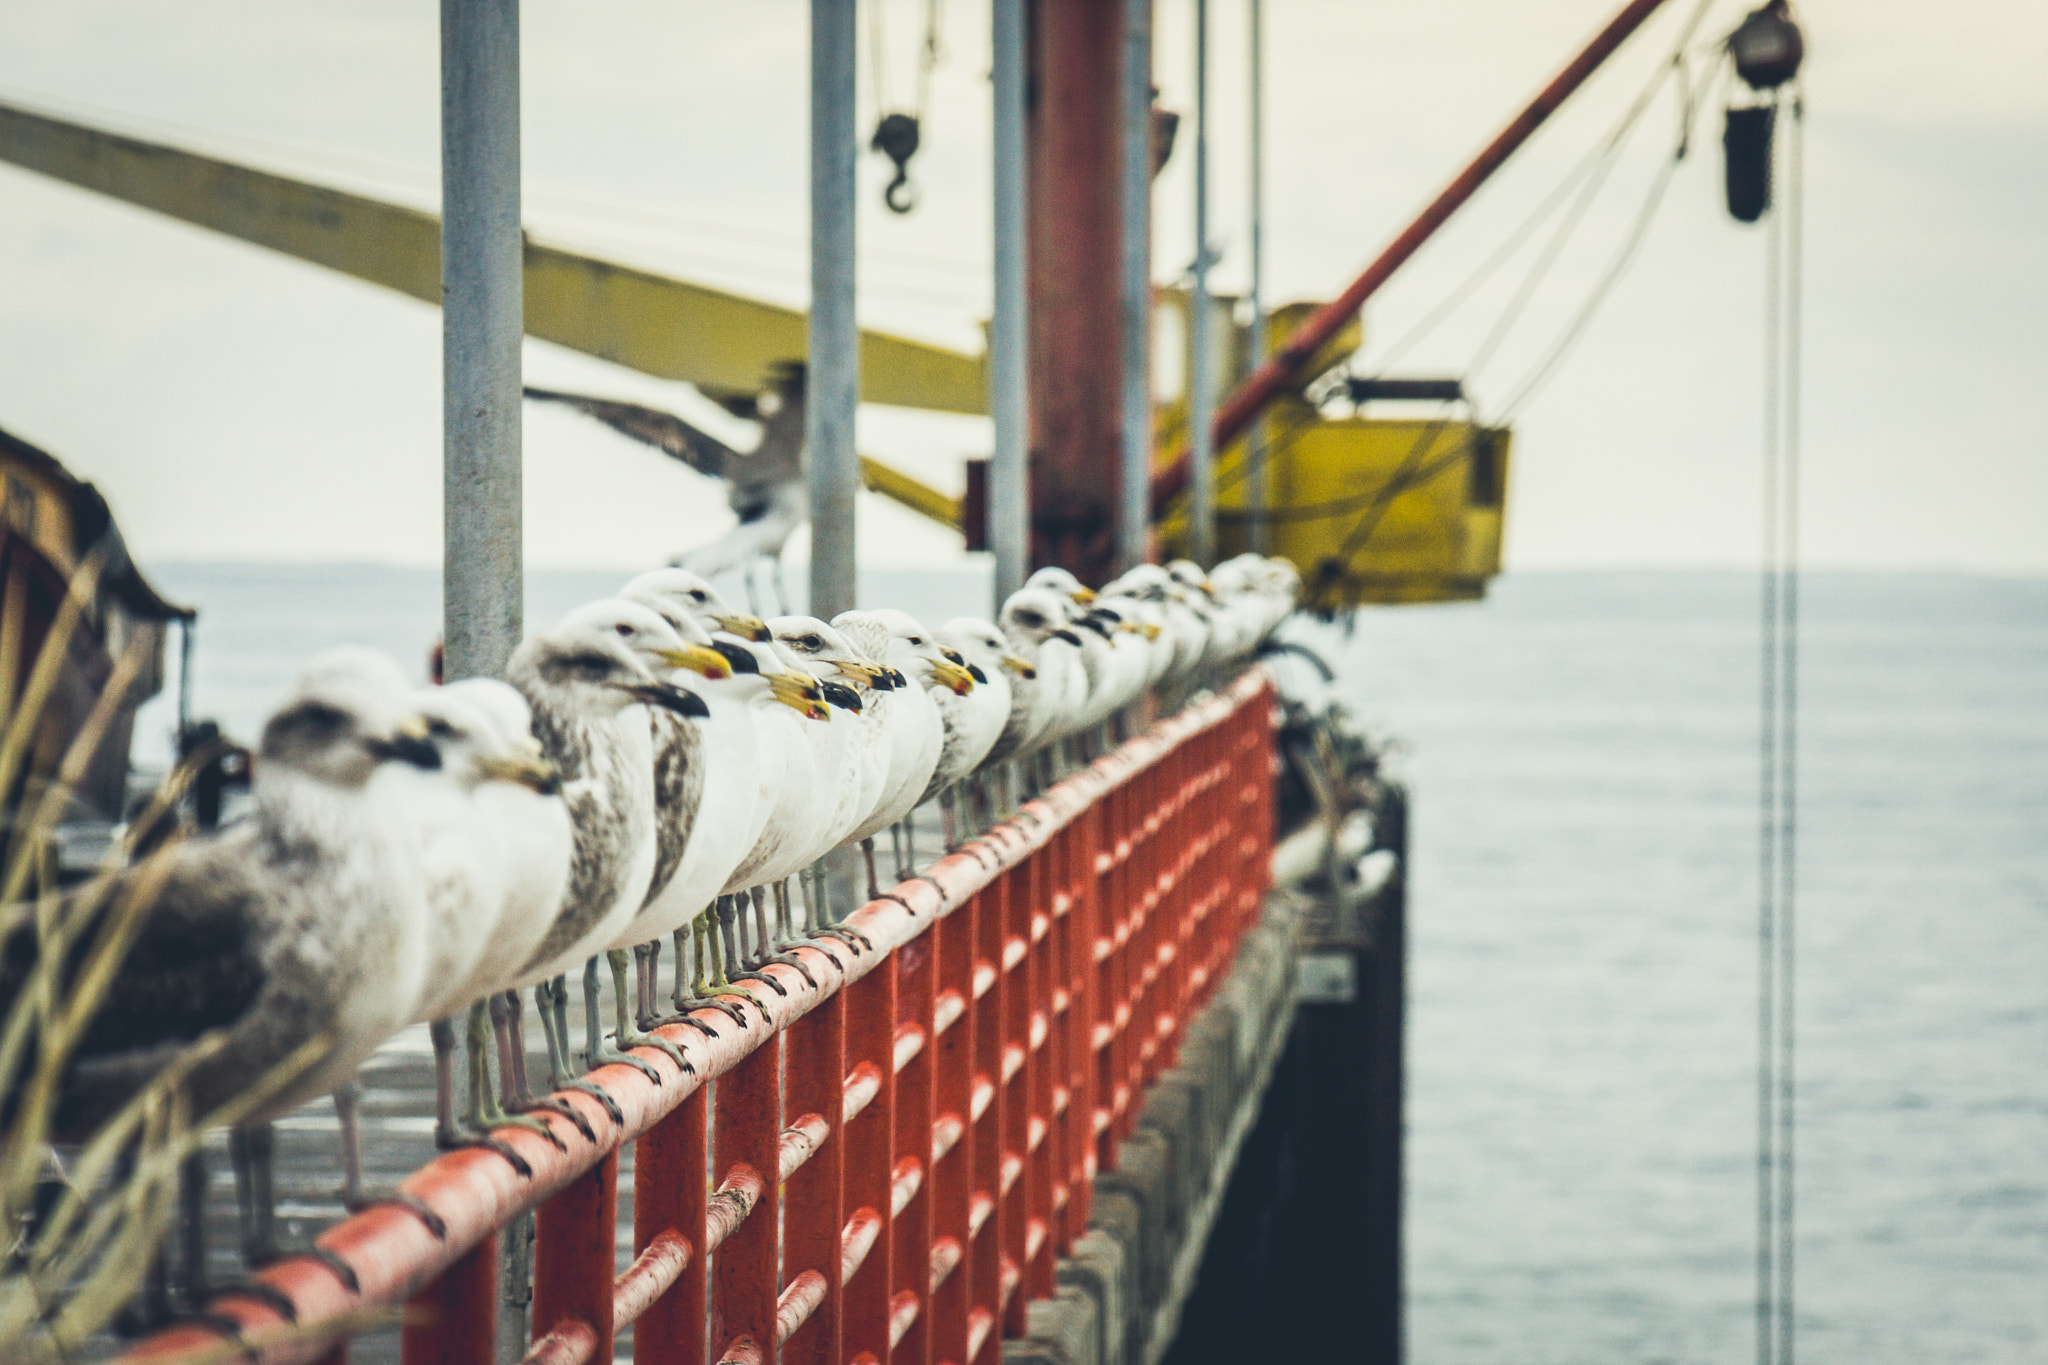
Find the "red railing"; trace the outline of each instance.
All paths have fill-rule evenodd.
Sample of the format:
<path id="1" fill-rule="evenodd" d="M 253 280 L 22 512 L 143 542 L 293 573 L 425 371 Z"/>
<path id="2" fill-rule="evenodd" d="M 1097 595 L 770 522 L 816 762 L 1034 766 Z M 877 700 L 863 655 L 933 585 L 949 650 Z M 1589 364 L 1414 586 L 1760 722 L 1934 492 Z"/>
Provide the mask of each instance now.
<path id="1" fill-rule="evenodd" d="M 616 1333 L 633 1323 L 633 1358 L 644 1365 L 992 1362 L 1004 1335 L 1022 1335 L 1025 1301 L 1053 1294 L 1055 1261 L 1087 1227 L 1091 1179 L 1130 1134 L 1147 1084 L 1174 1061 L 1185 1025 L 1208 997 L 1258 913 L 1270 864 L 1273 700 L 1265 674 L 1256 670 L 1028 802 L 1017 822 L 997 826 L 848 918 L 872 949 L 826 940 L 802 948 L 815 987 L 789 966 L 770 966 L 785 993 L 754 985 L 749 1028 L 708 1009 L 662 1033 L 691 1059 L 694 1076 L 647 1049 L 664 1083 L 617 1064 L 593 1072 L 623 1112 L 616 1125 L 591 1097 L 565 1091 L 597 1135 L 594 1142 L 557 1122 L 564 1152 L 518 1129 L 499 1132 L 531 1165 L 531 1179 L 486 1150 L 453 1151 L 403 1181 L 400 1201 L 367 1208 L 319 1237 L 320 1255 L 290 1258 L 260 1272 L 264 1294 L 227 1293 L 208 1306 L 268 1360 L 341 1359 L 345 1347 L 306 1329 L 360 1309 L 408 1303 L 402 1352 L 409 1365 L 491 1361 L 498 1290 L 496 1231 L 526 1210 L 536 1210 L 530 1360 L 610 1362 Z M 616 1269 L 619 1149 L 635 1140 L 632 1264 Z M 216 1329 L 191 1324 L 156 1334 L 129 1353 L 136 1360 L 217 1344 Z"/>

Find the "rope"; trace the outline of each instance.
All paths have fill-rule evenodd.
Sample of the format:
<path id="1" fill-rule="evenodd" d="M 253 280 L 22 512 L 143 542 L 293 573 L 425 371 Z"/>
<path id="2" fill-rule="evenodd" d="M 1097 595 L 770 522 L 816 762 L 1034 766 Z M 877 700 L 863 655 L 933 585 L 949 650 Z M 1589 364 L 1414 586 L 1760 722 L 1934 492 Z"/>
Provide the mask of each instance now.
<path id="1" fill-rule="evenodd" d="M 1762 526 L 1759 823 L 1758 1162 L 1756 1348 L 1759 1365 L 1793 1365 L 1795 1334 L 1795 1232 L 1797 703 L 1799 572 L 1799 424 L 1803 211 L 1803 98 L 1796 85 L 1788 96 L 1773 96 L 1781 126 L 1790 112 L 1782 202 L 1770 217 L 1766 240 L 1765 357 Z"/>

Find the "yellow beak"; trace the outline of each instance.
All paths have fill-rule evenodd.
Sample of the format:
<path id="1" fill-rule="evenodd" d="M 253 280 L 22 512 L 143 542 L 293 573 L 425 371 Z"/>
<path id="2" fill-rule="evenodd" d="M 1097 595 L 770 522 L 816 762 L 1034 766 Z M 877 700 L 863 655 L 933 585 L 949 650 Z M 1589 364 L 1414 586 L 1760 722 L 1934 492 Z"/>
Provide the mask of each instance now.
<path id="1" fill-rule="evenodd" d="M 823 694 L 815 680 L 792 671 L 765 674 L 772 698 L 811 719 L 824 719 L 828 716 L 823 704 Z"/>
<path id="2" fill-rule="evenodd" d="M 656 650 L 655 655 L 671 667 L 691 671 L 710 679 L 721 679 L 731 675 L 731 664 L 717 651 L 707 646 L 688 645 L 680 650 Z"/>
<path id="3" fill-rule="evenodd" d="M 1160 627 L 1153 623 L 1141 622 L 1120 622 L 1118 628 L 1122 630 L 1143 635 L 1147 640 L 1156 640 L 1160 633 Z"/>
<path id="4" fill-rule="evenodd" d="M 930 675 L 932 679 L 949 688 L 957 695 L 966 695 L 974 689 L 973 675 L 963 667 L 942 659 L 930 663 Z"/>
<path id="5" fill-rule="evenodd" d="M 413 714 L 405 717 L 397 727 L 397 733 L 408 739 L 424 741 L 428 739 L 431 733 L 430 724 L 425 716 Z"/>
<path id="6" fill-rule="evenodd" d="M 1025 660 L 1018 656 L 1006 654 L 1000 658 L 1001 665 L 1021 677 L 1028 679 L 1035 678 L 1036 674 L 1036 668 Z"/>
<path id="7" fill-rule="evenodd" d="M 744 639 L 754 642 L 764 642 L 770 638 L 770 633 L 764 621 L 755 616 L 740 614 L 714 616 L 713 619 L 720 629 Z"/>
<path id="8" fill-rule="evenodd" d="M 560 789 L 559 775 L 552 764 L 539 756 L 524 756 L 516 758 L 486 758 L 479 761 L 479 768 L 487 778 L 525 786 L 539 793 L 552 794 Z"/>
<path id="9" fill-rule="evenodd" d="M 1083 585 L 1074 589 L 1071 595 L 1072 599 L 1078 603 L 1084 605 L 1090 604 L 1096 599 L 1097 595 L 1095 591 Z"/>

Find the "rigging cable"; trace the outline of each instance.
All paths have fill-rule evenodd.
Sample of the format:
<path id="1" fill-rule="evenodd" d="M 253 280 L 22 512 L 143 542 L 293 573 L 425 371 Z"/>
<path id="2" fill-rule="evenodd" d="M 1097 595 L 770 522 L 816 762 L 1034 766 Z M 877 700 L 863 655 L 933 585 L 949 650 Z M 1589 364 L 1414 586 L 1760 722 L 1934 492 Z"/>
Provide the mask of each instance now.
<path id="1" fill-rule="evenodd" d="M 1375 360 L 1375 371 L 1382 374 L 1461 306 L 1473 292 L 1507 262 L 1549 217 L 1577 191 L 1580 196 L 1523 286 L 1523 293 L 1531 292 L 1557 250 L 1583 212 L 1638 123 L 1651 106 L 1666 79 L 1676 72 L 1681 82 L 1681 124 L 1689 122 L 1691 109 L 1690 86 L 1684 64 L 1689 41 L 1715 0 L 1701 0 L 1682 29 L 1669 59 L 1659 65 L 1607 134 L 1593 146 L 1540 203 L 1506 235 L 1499 246 L 1437 305 Z M 1527 298 L 1518 298 L 1495 325 L 1495 332 L 1504 332 Z M 1475 370 L 1499 338 L 1491 336 L 1466 369 Z M 1687 135 L 1681 126 L 1681 146 Z"/>
<path id="2" fill-rule="evenodd" d="M 1790 113 L 1783 200 L 1767 227 L 1762 522 L 1759 823 L 1758 1193 L 1756 1343 L 1759 1365 L 1792 1365 L 1794 1350 L 1795 1269 L 1796 901 L 1800 379 L 1803 209 L 1803 91 L 1797 84 L 1772 99 L 1778 114 Z"/>

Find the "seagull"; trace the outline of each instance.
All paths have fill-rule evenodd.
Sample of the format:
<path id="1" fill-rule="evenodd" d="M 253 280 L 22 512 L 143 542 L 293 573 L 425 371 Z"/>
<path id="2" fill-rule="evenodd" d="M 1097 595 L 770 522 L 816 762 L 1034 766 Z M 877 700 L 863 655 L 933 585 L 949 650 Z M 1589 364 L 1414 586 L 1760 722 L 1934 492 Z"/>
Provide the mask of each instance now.
<path id="1" fill-rule="evenodd" d="M 389 658 L 356 648 L 318 655 L 264 726 L 253 776 L 254 814 L 211 837 L 171 843 L 140 862 L 65 893 L 58 906 L 10 906 L 0 956 L 0 1008 L 8 1008 L 32 979 L 51 924 L 66 925 L 66 977 L 80 970 L 80 956 L 114 916 L 141 913 L 132 941 L 61 1075 L 50 1113 L 52 1132 L 76 1139 L 107 1121 L 167 1068 L 185 1068 L 180 1084 L 197 1118 L 234 1122 L 238 1134 L 255 1134 L 270 1118 L 342 1084 L 381 1042 L 411 1019 L 425 983 L 428 913 L 419 841 L 397 793 L 415 772 L 437 768 L 441 758 L 408 705 L 410 688 Z M 253 1264 L 269 1256 L 269 1142 L 237 1142 L 237 1162 L 250 1158 L 243 1222 L 245 1249 Z M 6 1109 L 23 1100 L 18 1076 L 6 1078 Z M 58 982 L 60 999 L 76 983 Z"/>
<path id="2" fill-rule="evenodd" d="M 1058 719 L 1059 708 L 1066 703 L 1071 671 L 1079 672 L 1079 637 L 1067 626 L 1064 600 L 1052 590 L 1025 588 L 1011 595 L 997 618 L 1010 652 L 1031 670 L 1013 678 L 1011 714 L 1000 737 L 984 762 L 985 766 L 1028 756 L 1037 749 Z M 1014 790 L 1007 797 L 1014 804 Z"/>
<path id="3" fill-rule="evenodd" d="M 939 797 L 948 827 L 945 837 L 949 846 L 954 844 L 959 785 L 980 770 L 1008 721 L 1012 696 L 1012 677 L 1032 674 L 1031 666 L 1009 652 L 1008 641 L 992 623 L 975 618 L 963 617 L 950 619 L 934 633 L 943 648 L 954 652 L 955 660 L 968 668 L 977 685 L 966 696 L 933 690 L 947 732 L 939 763 L 926 792 L 926 799 Z"/>
<path id="4" fill-rule="evenodd" d="M 700 719 L 710 713 L 701 697 L 657 679 L 618 634 L 591 626 L 565 623 L 525 642 L 510 660 L 507 679 L 525 695 L 534 713 L 534 732 L 560 775 L 575 837 L 568 888 L 546 935 L 507 987 L 536 984 L 555 1088 L 581 1088 L 615 1110 L 609 1096 L 590 1083 L 569 1079 L 563 972 L 608 948 L 644 904 L 658 855 L 655 809 L 655 753 L 650 707 Z M 593 1061 L 612 1060 L 592 1038 Z M 594 963 L 585 969 L 586 986 L 594 984 Z"/>
<path id="5" fill-rule="evenodd" d="M 975 681 L 965 667 L 946 658 L 933 634 L 908 614 L 892 608 L 842 613 L 833 622 L 855 646 L 875 650 L 879 658 L 907 677 L 910 683 L 885 699 L 892 749 L 889 782 L 879 806 L 847 839 L 861 844 L 868 867 L 870 898 L 880 895 L 872 851 L 872 836 L 885 827 L 894 830 L 899 879 L 911 852 L 900 826 L 924 798 L 943 751 L 946 730 L 934 694 L 939 688 L 957 696 L 971 695 Z"/>
<path id="6" fill-rule="evenodd" d="M 740 523 L 712 543 L 677 556 L 672 564 L 709 577 L 737 567 L 743 569 L 750 599 L 754 591 L 753 567 L 764 560 L 772 562 L 779 574 L 781 552 L 790 535 L 809 518 L 803 456 L 806 437 L 805 365 L 793 361 L 781 364 L 771 391 L 749 405 L 747 415 L 764 415 L 760 439 L 753 452 L 739 452 L 674 414 L 632 403 L 530 387 L 524 390 L 527 399 L 565 404 L 728 485 L 728 502 Z M 778 596 L 786 603 L 789 595 L 778 586 Z"/>
<path id="7" fill-rule="evenodd" d="M 518 695 L 495 679 L 473 679 L 456 687 L 423 689 L 413 694 L 414 709 L 425 719 L 427 738 L 439 755 L 439 765 L 401 785 L 396 795 L 419 839 L 428 916 L 423 981 L 412 1019 L 429 1023 L 436 1061 L 437 1141 L 443 1148 L 497 1144 L 483 1135 L 489 1129 L 509 1125 L 529 1127 L 555 1141 L 543 1120 L 507 1117 L 491 1101 L 486 1084 L 489 1040 L 485 1008 L 473 984 L 482 958 L 496 940 L 507 908 L 519 890 L 512 877 L 532 870 L 559 895 L 566 879 L 570 850 L 567 816 L 554 796 L 560 786 L 536 746 L 527 751 L 504 740 L 481 696 L 488 689 Z M 455 1119 L 452 1069 L 454 1029 L 450 1016 L 472 1003 L 468 1036 L 470 1050 L 467 1127 Z M 355 1094 L 339 1095 L 348 1186 L 345 1203 L 360 1194 Z M 550 850 L 558 860 L 552 868 L 526 868 L 513 840 L 556 835 Z M 511 794 L 552 801 L 553 820 L 540 831 Z M 529 951 L 540 935 L 527 933 Z"/>
<path id="8" fill-rule="evenodd" d="M 830 730 L 820 741 L 834 752 L 820 757 L 821 770 L 834 776 L 831 801 L 806 860 L 808 866 L 839 845 L 872 814 L 887 794 L 891 749 L 886 743 L 882 703 L 906 680 L 885 663 L 863 656 L 839 630 L 811 616 L 782 616 L 768 621 L 774 650 L 789 666 L 806 668 L 822 679 L 829 679 L 851 689 L 860 704 L 858 709 L 835 707 Z M 814 920 L 826 918 L 814 910 Z"/>

